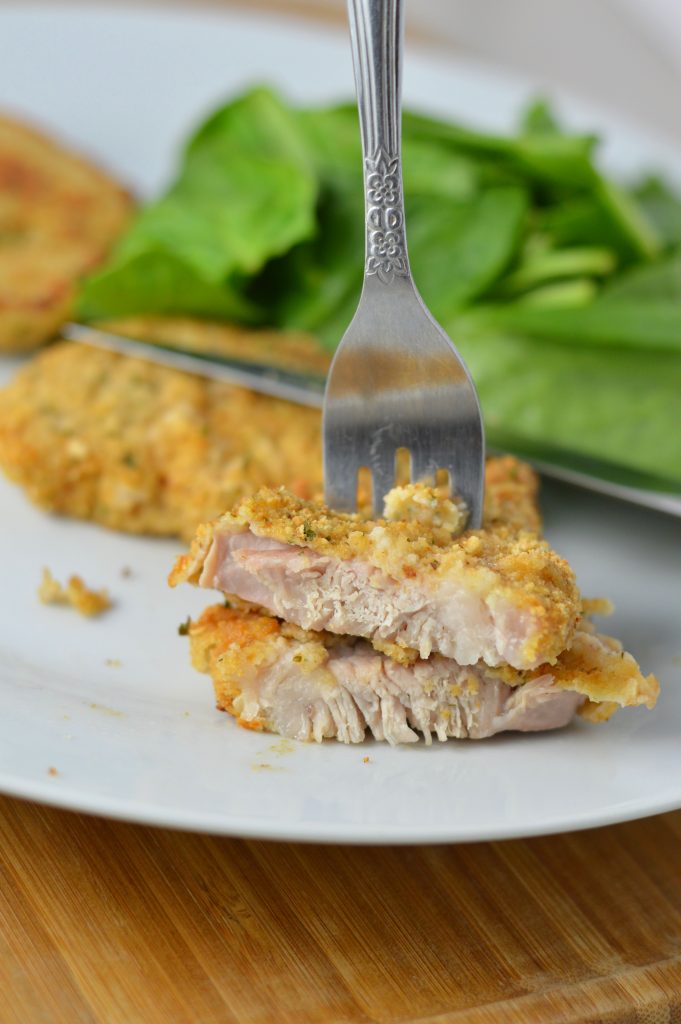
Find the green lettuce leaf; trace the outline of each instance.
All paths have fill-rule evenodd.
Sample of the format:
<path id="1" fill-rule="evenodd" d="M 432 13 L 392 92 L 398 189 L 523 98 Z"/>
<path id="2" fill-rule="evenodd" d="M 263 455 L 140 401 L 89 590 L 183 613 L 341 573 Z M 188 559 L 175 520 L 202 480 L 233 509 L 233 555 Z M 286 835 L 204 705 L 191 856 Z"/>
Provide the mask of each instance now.
<path id="1" fill-rule="evenodd" d="M 489 134 L 414 113 L 405 113 L 403 158 L 409 252 L 415 281 L 430 309 L 462 348 L 480 390 L 491 443 L 551 459 L 583 460 L 681 488 L 681 433 L 677 426 L 681 384 L 681 199 L 661 180 L 652 177 L 634 189 L 624 189 L 603 176 L 595 165 L 596 138 L 564 131 L 550 107 L 543 100 L 528 108 L 516 136 Z M 188 141 L 175 181 L 162 197 L 142 210 L 106 265 L 84 281 L 78 315 L 92 319 L 147 312 L 179 313 L 308 330 L 333 350 L 354 314 L 362 283 L 365 239 L 361 155 L 356 107 L 348 104 L 327 109 L 295 109 L 270 90 L 258 87 L 214 112 Z"/>
<path id="2" fill-rule="evenodd" d="M 550 459 L 559 451 L 606 462 L 664 480 L 681 490 L 681 432 L 678 427 L 681 386 L 681 357 L 669 351 L 652 353 L 642 350 L 547 344 L 543 338 L 530 338 L 519 331 L 495 330 L 472 319 L 460 319 L 447 325 L 463 354 L 479 390 L 490 445 Z"/>
<path id="3" fill-rule="evenodd" d="M 566 343 L 573 352 L 585 347 L 615 348 L 620 359 L 623 350 L 628 348 L 646 351 L 665 350 L 681 353 L 681 303 L 662 299 L 639 301 L 604 297 L 580 308 L 538 308 L 519 303 L 490 307 L 478 311 L 480 322 L 539 338 Z"/>
<path id="4" fill-rule="evenodd" d="M 528 203 L 525 191 L 516 187 L 487 188 L 468 203 L 449 203 L 418 196 L 407 204 L 408 241 L 411 265 L 415 281 L 433 315 L 440 320 L 445 320 L 484 293 L 507 267 L 517 246 Z"/>
<path id="5" fill-rule="evenodd" d="M 631 268 L 610 282 L 603 292 L 601 300 L 632 301 L 663 300 L 681 304 L 681 254 L 675 254 L 664 260 Z"/>
<path id="6" fill-rule="evenodd" d="M 448 315 L 486 290 L 510 260 L 517 245 L 527 204 L 527 193 L 519 187 L 480 190 L 476 166 L 470 159 L 450 154 L 441 144 L 424 139 L 404 140 L 404 171 L 410 259 L 417 284 L 436 317 Z M 303 111 L 299 118 L 310 149 L 310 156 L 323 184 L 317 212 L 318 228 L 317 237 L 291 250 L 284 259 L 272 263 L 248 293 L 259 303 L 267 303 L 272 321 L 282 327 L 303 329 L 316 333 L 324 345 L 333 348 L 338 343 L 357 306 L 362 285 L 365 237 L 361 155 L 356 109 L 341 107 L 326 111 Z"/>
<path id="7" fill-rule="evenodd" d="M 292 245 L 315 234 L 318 185 L 295 114 L 269 90 L 257 89 L 228 105 L 205 124 L 189 144 L 179 178 L 164 197 L 142 210 L 106 267 L 86 280 L 80 300 L 80 315 L 86 318 L 114 316 L 132 312 L 191 312 L 253 319 L 257 309 L 241 295 L 244 279 L 258 272 L 268 260 L 288 251 Z"/>
<path id="8" fill-rule="evenodd" d="M 635 199 L 657 231 L 662 240 L 669 246 L 681 246 L 681 198 L 660 177 L 652 176 L 643 181 L 633 192 Z"/>

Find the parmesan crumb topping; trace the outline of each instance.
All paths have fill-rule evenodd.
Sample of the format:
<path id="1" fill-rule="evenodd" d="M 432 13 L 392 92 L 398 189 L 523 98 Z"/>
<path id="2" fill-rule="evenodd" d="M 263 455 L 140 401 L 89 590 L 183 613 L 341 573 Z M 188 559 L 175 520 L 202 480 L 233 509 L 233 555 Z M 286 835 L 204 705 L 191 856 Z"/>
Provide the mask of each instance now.
<path id="1" fill-rule="evenodd" d="M 464 501 L 457 496 L 450 496 L 440 488 L 421 483 L 413 483 L 393 488 L 386 496 L 384 502 L 384 518 L 389 522 L 406 522 L 417 523 L 432 532 L 433 536 L 442 544 L 446 544 L 464 531 L 469 512 Z"/>

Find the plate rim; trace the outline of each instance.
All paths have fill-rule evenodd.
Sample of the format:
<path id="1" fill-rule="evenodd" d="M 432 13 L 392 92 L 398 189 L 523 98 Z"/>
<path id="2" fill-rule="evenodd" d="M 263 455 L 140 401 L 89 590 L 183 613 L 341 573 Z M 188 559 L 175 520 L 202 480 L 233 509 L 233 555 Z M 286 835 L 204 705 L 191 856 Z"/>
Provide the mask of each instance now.
<path id="1" fill-rule="evenodd" d="M 221 817 L 220 812 L 193 815 L 191 811 L 172 811 L 161 809 L 156 804 L 107 796 L 91 797 L 74 787 L 51 790 L 48 783 L 32 780 L 13 781 L 13 775 L 0 772 L 0 794 L 78 813 L 157 828 L 167 828 L 237 838 L 283 842 L 328 843 L 343 845 L 411 846 L 416 845 L 452 845 L 466 843 L 506 841 L 560 834 L 625 823 L 681 809 L 681 795 L 655 802 L 636 800 L 625 810 L 619 805 L 609 811 L 595 811 L 575 816 L 547 819 L 535 825 L 474 827 L 456 830 L 451 828 L 420 830 L 415 834 L 404 826 L 372 828 L 369 824 L 339 826 L 336 822 L 324 825 L 303 823 L 280 826 L 266 818 Z"/>

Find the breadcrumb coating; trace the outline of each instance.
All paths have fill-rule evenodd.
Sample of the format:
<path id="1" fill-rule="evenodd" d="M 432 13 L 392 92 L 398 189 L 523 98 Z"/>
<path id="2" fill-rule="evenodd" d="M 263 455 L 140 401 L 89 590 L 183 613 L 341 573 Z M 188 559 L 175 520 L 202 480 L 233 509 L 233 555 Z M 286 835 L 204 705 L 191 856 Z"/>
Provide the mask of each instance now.
<path id="1" fill-rule="evenodd" d="M 112 245 L 127 225 L 133 208 L 131 197 L 106 174 L 37 131 L 11 118 L 0 116 L 0 351 L 19 351 L 32 349 L 54 336 L 71 311 L 79 279 L 103 261 Z"/>
<path id="2" fill-rule="evenodd" d="M 447 576 L 455 565 L 483 565 L 499 569 L 506 578 L 524 582 L 530 590 L 565 583 L 571 596 L 576 596 L 572 574 L 567 563 L 552 552 L 545 541 L 525 530 L 518 532 L 501 523 L 489 529 L 486 518 L 483 530 L 469 531 L 454 539 L 449 531 L 434 523 L 425 523 L 416 518 L 389 521 L 368 519 L 356 513 L 337 513 L 320 502 L 303 499 L 283 487 L 277 489 L 262 488 L 252 497 L 244 498 L 229 512 L 201 528 L 201 551 L 205 545 L 205 534 L 211 536 L 220 529 L 235 526 L 248 526 L 256 535 L 269 537 L 283 543 L 311 548 L 320 553 L 345 560 L 356 557 L 364 558 L 395 577 L 411 578 L 420 570 L 427 570 L 436 577 Z"/>
<path id="3" fill-rule="evenodd" d="M 590 699 L 580 708 L 579 713 L 595 721 L 605 720 L 617 707 L 644 705 L 650 709 L 654 708 L 659 692 L 659 683 L 653 675 L 643 676 L 635 660 L 615 638 L 596 632 L 588 618 L 581 617 L 570 646 L 562 652 L 555 663 L 541 665 L 530 671 L 519 671 L 507 665 L 489 670 L 509 686 L 519 686 L 545 672 L 550 672 L 557 687 L 578 692 Z M 590 613 L 601 614 L 602 605 L 611 603 L 601 599 L 583 600 L 583 608 L 592 609 L 595 605 L 600 611 Z M 598 704 L 600 709 L 596 712 L 592 705 Z"/>
<path id="4" fill-rule="evenodd" d="M 653 675 L 643 676 L 638 665 L 634 659 L 616 638 L 579 629 L 569 649 L 564 652 L 551 670 L 557 686 L 584 694 L 593 703 L 629 707 L 643 705 L 650 709 L 654 708 L 659 692 L 659 683 Z M 585 717 L 591 717 L 587 708 Z"/>
<path id="5" fill-rule="evenodd" d="M 110 608 L 112 604 L 106 589 L 96 591 L 86 586 L 82 579 L 77 575 L 72 575 L 65 586 L 61 585 L 52 575 L 48 568 L 44 568 L 41 584 L 38 589 L 38 596 L 42 603 L 68 605 L 85 617 L 95 617 Z"/>
<path id="6" fill-rule="evenodd" d="M 486 464 L 485 524 L 489 529 L 502 524 L 513 529 L 541 533 L 542 522 L 538 504 L 539 478 L 531 466 L 510 455 L 490 457 Z"/>
<path id="7" fill-rule="evenodd" d="M 614 610 L 614 605 L 608 598 L 583 598 L 582 603 L 582 609 L 585 616 L 595 615 L 608 616 L 612 614 Z"/>

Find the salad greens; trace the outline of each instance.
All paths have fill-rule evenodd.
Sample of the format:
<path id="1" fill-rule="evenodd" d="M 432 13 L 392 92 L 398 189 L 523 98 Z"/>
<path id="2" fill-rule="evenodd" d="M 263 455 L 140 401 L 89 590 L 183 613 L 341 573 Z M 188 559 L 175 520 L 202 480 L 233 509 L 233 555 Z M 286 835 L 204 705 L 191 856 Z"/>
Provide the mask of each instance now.
<path id="1" fill-rule="evenodd" d="M 681 490 L 681 200 L 659 177 L 649 177 L 630 189 L 606 179 L 595 164 L 596 137 L 564 133 L 549 107 L 540 101 L 526 110 L 516 136 L 487 134 L 408 111 L 404 118 L 404 178 L 410 259 L 414 276 L 428 306 L 461 348 L 479 387 L 491 443 L 555 461 L 596 460 L 615 478 L 645 478 L 660 487 Z M 356 110 L 351 104 L 327 109 L 296 109 L 268 88 L 255 88 L 214 113 L 188 142 L 174 185 L 141 212 L 107 264 L 83 283 L 79 315 L 90 320 L 139 313 L 187 314 L 310 331 L 330 350 L 337 344 L 357 305 L 362 277 L 364 241 L 361 159 Z"/>

